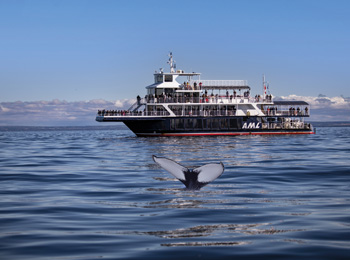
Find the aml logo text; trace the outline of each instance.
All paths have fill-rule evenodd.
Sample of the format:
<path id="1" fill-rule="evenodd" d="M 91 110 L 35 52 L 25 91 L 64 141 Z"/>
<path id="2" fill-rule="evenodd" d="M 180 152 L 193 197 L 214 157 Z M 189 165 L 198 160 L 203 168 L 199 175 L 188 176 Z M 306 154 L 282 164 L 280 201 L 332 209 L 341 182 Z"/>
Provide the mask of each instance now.
<path id="1" fill-rule="evenodd" d="M 260 128 L 260 122 L 257 123 L 251 122 L 248 124 L 249 123 L 244 123 L 244 126 L 243 124 L 242 129 L 256 129 Z"/>

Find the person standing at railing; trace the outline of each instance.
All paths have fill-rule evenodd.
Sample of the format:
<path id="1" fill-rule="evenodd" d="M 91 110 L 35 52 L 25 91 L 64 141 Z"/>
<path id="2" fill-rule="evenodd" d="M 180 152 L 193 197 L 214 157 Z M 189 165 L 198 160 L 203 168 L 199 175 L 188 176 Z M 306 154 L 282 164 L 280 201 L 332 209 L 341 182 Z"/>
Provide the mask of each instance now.
<path id="1" fill-rule="evenodd" d="M 137 103 L 139 106 L 141 102 L 141 98 L 138 94 L 137 99 Z"/>

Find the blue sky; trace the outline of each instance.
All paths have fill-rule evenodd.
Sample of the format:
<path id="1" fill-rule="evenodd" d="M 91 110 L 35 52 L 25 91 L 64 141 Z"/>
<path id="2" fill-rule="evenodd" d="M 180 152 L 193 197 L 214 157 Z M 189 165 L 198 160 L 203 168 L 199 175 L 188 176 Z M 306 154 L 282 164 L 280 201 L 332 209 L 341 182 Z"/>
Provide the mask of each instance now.
<path id="1" fill-rule="evenodd" d="M 87 1 L 31 1 L 1 0 L 0 5 L 0 73 L 1 101 L 26 101 L 58 99 L 72 101 L 99 99 L 109 100 L 131 98 L 144 93 L 144 86 L 152 83 L 154 70 L 163 67 L 167 69 L 167 51 L 173 51 L 179 69 L 201 72 L 203 79 L 247 79 L 254 93 L 260 91 L 262 73 L 266 74 L 272 93 L 278 96 L 291 94 L 315 96 L 321 93 L 330 96 L 350 96 L 349 78 L 350 58 L 350 1 L 251 1 Z"/>
<path id="2" fill-rule="evenodd" d="M 167 58 L 168 51 L 173 52 L 179 70 L 202 72 L 201 79 L 247 79 L 254 95 L 260 94 L 262 74 L 266 75 L 272 94 L 276 96 L 295 96 L 317 97 L 320 93 L 330 97 L 350 97 L 350 15 L 350 1 L 298 0 L 285 0 L 205 1 L 182 0 L 174 1 L 97 1 L 74 1 L 0 0 L 0 106 L 0 112 L 9 111 L 4 104 L 10 102 L 56 101 L 78 103 L 82 101 L 100 100 L 109 101 L 124 100 L 127 104 L 138 95 L 145 95 L 145 87 L 153 82 L 153 72 L 162 67 L 168 71 Z"/>

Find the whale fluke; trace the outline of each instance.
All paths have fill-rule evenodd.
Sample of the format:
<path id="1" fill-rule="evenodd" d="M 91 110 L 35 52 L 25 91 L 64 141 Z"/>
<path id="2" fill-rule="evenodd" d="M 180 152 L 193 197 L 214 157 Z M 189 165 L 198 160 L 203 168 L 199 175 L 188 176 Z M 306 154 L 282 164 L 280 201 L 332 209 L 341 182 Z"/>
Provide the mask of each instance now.
<path id="1" fill-rule="evenodd" d="M 153 159 L 157 164 L 170 173 L 178 179 L 185 185 L 187 189 L 196 190 L 200 189 L 220 176 L 221 176 L 224 170 L 224 166 L 221 162 L 219 163 L 212 163 L 193 169 L 189 169 L 185 167 L 170 159 L 153 155 Z"/>

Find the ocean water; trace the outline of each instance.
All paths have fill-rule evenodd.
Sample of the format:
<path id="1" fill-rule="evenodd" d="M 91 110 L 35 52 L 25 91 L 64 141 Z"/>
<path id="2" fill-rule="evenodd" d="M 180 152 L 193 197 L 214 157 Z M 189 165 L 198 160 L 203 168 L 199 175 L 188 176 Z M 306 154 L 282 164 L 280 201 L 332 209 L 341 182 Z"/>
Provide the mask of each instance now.
<path id="1" fill-rule="evenodd" d="M 156 138 L 138 138 L 126 128 L 116 127 L 116 129 L 82 128 L 1 128 L 0 136 L 0 259 L 224 259 L 350 259 L 350 127 L 318 127 L 316 135 L 208 137 Z M 152 159 L 152 155 L 168 157 L 188 167 L 195 167 L 211 162 L 224 162 L 225 174 L 199 191 L 185 191 L 183 184 L 155 164 Z"/>

